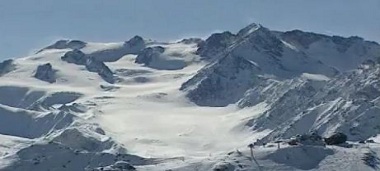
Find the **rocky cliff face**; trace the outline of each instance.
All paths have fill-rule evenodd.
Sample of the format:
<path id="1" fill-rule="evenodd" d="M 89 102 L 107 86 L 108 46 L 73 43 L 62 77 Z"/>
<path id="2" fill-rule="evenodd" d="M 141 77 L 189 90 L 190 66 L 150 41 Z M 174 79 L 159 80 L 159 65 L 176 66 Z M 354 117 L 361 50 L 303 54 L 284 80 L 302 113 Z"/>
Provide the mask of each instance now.
<path id="1" fill-rule="evenodd" d="M 107 49 L 93 52 L 89 54 L 92 58 L 98 61 L 107 62 L 114 62 L 118 60 L 124 56 L 130 54 L 135 54 L 135 55 L 139 53 L 146 47 L 146 43 L 143 39 L 143 38 L 139 36 L 136 36 L 125 42 L 120 46 L 115 48 Z"/>
<path id="2" fill-rule="evenodd" d="M 6 60 L 0 63 L 0 76 L 1 76 L 13 70 L 15 67 L 13 64 L 13 60 Z"/>
<path id="3" fill-rule="evenodd" d="M 271 104 L 270 109 L 257 119 L 252 120 L 249 124 L 255 130 L 262 130 L 269 129 L 273 130 L 265 139 L 272 140 L 281 137 L 288 138 L 297 134 L 307 133 L 309 131 L 316 131 L 321 134 L 327 136 L 335 132 L 343 132 L 348 135 L 348 139 L 356 141 L 364 140 L 380 133 L 380 126 L 377 122 L 378 118 L 379 107 L 380 85 L 378 79 L 380 69 L 380 65 L 374 62 L 370 62 L 363 65 L 358 69 L 353 72 L 344 74 L 332 80 L 323 82 L 307 81 L 290 89 L 279 98 Z"/>
<path id="4" fill-rule="evenodd" d="M 45 50 L 52 49 L 77 49 L 77 50 L 81 49 L 85 47 L 87 43 L 79 40 L 60 40 L 54 43 L 54 44 L 44 48 L 37 52 L 37 53 L 41 52 Z"/>
<path id="5" fill-rule="evenodd" d="M 90 56 L 89 56 L 85 54 L 79 50 L 74 49 L 74 50 L 68 52 L 64 54 L 65 55 L 61 57 L 61 60 L 78 65 L 84 65 L 88 71 L 97 73 L 106 81 L 110 83 L 114 83 L 115 82 L 115 78 L 113 72 L 103 63 L 105 62 L 98 61 Z"/>
<path id="6" fill-rule="evenodd" d="M 51 64 L 49 63 L 45 63 L 47 64 L 40 65 L 38 66 L 35 74 L 34 77 L 40 80 L 45 81 L 51 83 L 57 82 L 56 81 L 56 77 L 55 72 L 57 72 L 53 69 Z"/>
<path id="7" fill-rule="evenodd" d="M 218 84 L 210 84 L 206 85 L 205 79 L 198 79 L 203 77 L 205 78 L 210 77 L 214 78 L 217 73 L 214 71 L 225 70 L 224 77 L 230 78 L 235 77 L 241 77 L 240 80 L 244 80 L 256 77 L 265 78 L 273 78 L 270 80 L 280 80 L 289 79 L 301 76 L 304 73 L 320 74 L 328 76 L 335 76 L 338 72 L 336 69 L 327 65 L 320 61 L 307 55 L 303 52 L 296 49 L 282 40 L 274 33 L 268 29 L 260 25 L 252 24 L 238 32 L 235 36 L 230 33 L 224 33 L 212 36 L 206 40 L 204 46 L 199 47 L 198 52 L 204 55 L 216 49 L 218 53 L 214 53 L 213 57 L 215 61 L 203 70 L 208 70 L 198 72 L 191 81 L 189 81 L 182 86 L 182 90 L 187 90 L 183 87 L 193 87 L 189 93 L 189 97 L 195 97 L 191 94 L 197 94 L 197 98 L 189 98 L 198 105 L 224 106 L 228 103 L 218 104 L 215 102 L 211 103 L 212 99 L 219 101 L 217 98 L 207 95 L 203 95 L 206 89 L 218 94 L 230 94 L 224 90 L 231 90 L 227 87 L 222 86 L 232 84 L 233 80 L 225 79 L 219 80 Z M 239 62 L 244 61 L 254 66 L 251 75 L 237 75 L 233 68 L 229 67 Z M 241 97 L 250 87 L 247 85 L 242 87 L 237 94 Z M 233 98 L 233 100 L 229 100 L 229 104 L 237 102 L 239 98 Z M 262 84 L 271 84 L 269 83 L 259 83 Z M 207 104 L 203 102 L 208 101 Z M 210 57 L 213 55 L 207 55 Z M 198 82 L 193 80 L 199 80 Z M 200 99 L 204 100 L 198 101 Z"/>

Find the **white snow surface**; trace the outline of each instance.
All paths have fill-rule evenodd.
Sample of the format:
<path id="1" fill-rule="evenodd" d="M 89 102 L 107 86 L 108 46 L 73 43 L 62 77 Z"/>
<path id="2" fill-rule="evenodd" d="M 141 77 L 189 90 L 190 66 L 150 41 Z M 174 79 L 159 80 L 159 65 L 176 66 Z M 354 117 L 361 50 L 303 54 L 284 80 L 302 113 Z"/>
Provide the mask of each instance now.
<path id="1" fill-rule="evenodd" d="M 227 171 L 242 170 L 379 170 L 379 161 L 380 145 L 376 143 L 366 144 L 360 144 L 356 141 L 348 142 L 354 146 L 349 148 L 335 146 L 290 146 L 282 143 L 280 149 L 271 141 L 281 135 L 287 138 L 291 136 L 292 130 L 287 126 L 279 127 L 290 121 L 283 119 L 281 113 L 288 116 L 299 132 L 306 131 L 312 126 L 322 129 L 326 135 L 330 134 L 328 129 L 335 130 L 342 124 L 341 119 L 346 114 L 333 115 L 335 107 L 359 111 L 355 106 L 366 107 L 368 102 L 352 105 L 351 96 L 342 100 L 337 93 L 326 95 L 327 100 L 316 93 L 321 103 L 315 106 L 301 105 L 308 94 L 297 94 L 298 89 L 308 92 L 306 85 L 312 84 L 313 88 L 327 91 L 325 84 L 344 84 L 351 75 L 331 78 L 330 66 L 334 66 L 336 60 L 326 65 L 316 61 L 325 59 L 306 58 L 298 53 L 299 47 L 281 40 L 284 47 L 283 58 L 279 58 L 281 63 L 297 72 L 296 76 L 289 78 L 293 74 L 283 73 L 280 66 L 272 73 L 260 73 L 256 69 L 261 67 L 265 71 L 270 69 L 267 58 L 272 55 L 260 56 L 261 50 L 246 49 L 251 44 L 244 41 L 238 48 L 232 50 L 233 54 L 243 56 L 239 62 L 233 57 L 225 58 L 226 64 L 216 60 L 210 64 L 196 55 L 197 45 L 193 43 L 169 43 L 149 42 L 146 47 L 161 46 L 166 50 L 152 65 L 135 64 L 136 54 L 130 54 L 104 63 L 112 72 L 117 81 L 112 84 L 107 82 L 97 73 L 88 71 L 85 66 L 66 62 L 60 59 L 64 54 L 73 49 L 45 49 L 36 54 L 13 60 L 15 68 L 0 77 L 0 170 L 11 171 L 71 170 L 75 171 L 112 169 L 124 162 L 125 166 L 133 165 L 137 170 L 223 170 Z M 187 98 L 187 91 L 180 90 L 182 84 L 203 71 L 202 80 L 209 78 L 206 72 L 220 72 L 223 77 L 236 65 L 229 66 L 229 62 L 243 67 L 236 70 L 231 77 L 239 82 L 249 74 L 258 72 L 254 77 L 254 84 L 250 82 L 246 84 L 238 102 L 222 107 L 198 106 Z M 121 48 L 124 43 L 87 43 L 80 50 L 91 57 L 93 53 Z M 50 63 L 55 72 L 56 82 L 50 83 L 34 78 L 37 66 Z M 352 76 L 367 83 L 356 81 L 362 85 L 371 85 L 378 70 L 371 67 L 355 71 L 366 72 L 363 76 Z M 261 168 L 252 161 L 247 145 L 261 138 L 269 142 L 266 147 L 254 147 L 254 154 Z M 360 126 L 360 118 L 368 119 L 375 115 L 377 107 L 371 106 L 372 111 L 362 112 L 359 118 L 350 118 L 353 125 Z M 350 94 L 345 92 L 370 92 L 372 87 L 355 88 L 355 83 L 348 82 L 342 94 Z M 263 27 L 259 25 L 251 25 L 240 33 L 247 37 Z M 288 103 L 301 106 L 293 108 L 297 113 L 291 113 L 286 110 Z M 308 52 L 312 54 L 323 46 L 315 43 Z M 314 123 L 309 116 L 327 117 Z M 339 69 L 350 69 L 358 61 L 340 67 Z M 284 79 L 273 78 L 274 73 L 286 75 Z M 266 114 L 271 114 L 274 120 L 267 122 Z M 165 68 L 165 66 L 178 64 L 182 67 Z M 377 103 L 377 97 L 370 97 L 371 103 Z M 283 98 L 291 99 L 286 103 L 280 103 Z M 220 74 L 211 79 L 219 80 Z M 316 66 L 305 67 L 304 63 Z M 231 88 L 236 83 L 227 83 Z M 371 126 L 375 126 L 375 122 L 368 122 Z M 376 142 L 380 141 L 378 137 L 373 138 Z M 248 52 L 254 52 L 254 58 Z M 305 73 L 310 70 L 315 73 Z M 301 114 L 301 110 L 308 111 Z M 258 125 L 263 127 L 255 129 Z"/>

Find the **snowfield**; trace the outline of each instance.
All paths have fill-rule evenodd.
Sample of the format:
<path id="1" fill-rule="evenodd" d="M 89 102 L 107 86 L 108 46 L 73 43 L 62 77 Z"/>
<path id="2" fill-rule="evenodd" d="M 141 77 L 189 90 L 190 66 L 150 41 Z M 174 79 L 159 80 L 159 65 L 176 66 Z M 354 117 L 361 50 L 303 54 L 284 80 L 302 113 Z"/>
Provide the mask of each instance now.
<path id="1" fill-rule="evenodd" d="M 378 79 L 380 68 L 377 59 L 380 55 L 380 45 L 355 37 L 346 38 L 303 32 L 298 30 L 286 32 L 272 31 L 258 24 L 252 24 L 235 34 L 228 32 L 213 34 L 207 40 L 187 39 L 177 42 L 157 42 L 136 36 L 125 42 L 113 43 L 97 43 L 74 40 L 61 40 L 29 56 L 6 61 L 0 63 L 0 171 L 49 171 L 154 170 L 203 171 L 286 170 L 380 170 L 380 139 L 379 104 L 380 86 Z M 343 132 L 347 137 L 348 143 L 336 145 L 321 145 L 302 143 L 293 146 L 286 142 L 299 135 L 307 135 L 314 131 L 326 138 L 337 132 Z M 252 156 L 247 144 L 255 143 Z"/>

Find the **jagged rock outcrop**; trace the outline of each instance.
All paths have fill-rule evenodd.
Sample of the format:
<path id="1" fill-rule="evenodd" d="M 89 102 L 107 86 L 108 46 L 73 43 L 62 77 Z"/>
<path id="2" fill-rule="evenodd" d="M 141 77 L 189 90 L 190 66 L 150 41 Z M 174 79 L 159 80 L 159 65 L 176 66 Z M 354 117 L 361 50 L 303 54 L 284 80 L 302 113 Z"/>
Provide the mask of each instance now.
<path id="1" fill-rule="evenodd" d="M 187 97 L 192 101 L 198 105 L 205 106 L 225 106 L 229 104 L 234 103 L 240 99 L 244 95 L 245 91 L 254 85 L 259 83 L 261 79 L 257 76 L 261 71 L 261 69 L 251 62 L 241 57 L 226 56 L 219 61 L 212 64 L 206 68 L 202 70 L 196 75 L 192 78 L 183 84 L 180 89 L 188 92 Z"/>
<path id="2" fill-rule="evenodd" d="M 305 53 L 309 57 L 319 60 L 327 65 L 335 68 L 342 72 L 354 69 L 363 62 L 367 60 L 373 60 L 378 57 L 380 57 L 380 46 L 378 43 L 364 40 L 364 39 L 356 36 L 348 37 L 348 38 L 337 36 L 329 36 L 320 34 L 305 32 L 298 30 L 289 31 L 281 33 L 277 33 L 281 39 L 294 48 Z"/>
<path id="3" fill-rule="evenodd" d="M 340 133 L 335 133 L 329 137 L 328 137 L 324 139 L 327 145 L 337 145 L 345 143 L 347 140 L 347 136 L 343 133 L 342 133 L 338 132 Z"/>
<path id="4" fill-rule="evenodd" d="M 198 45 L 198 49 L 196 53 L 205 59 L 212 59 L 216 57 L 220 54 L 224 52 L 224 50 L 228 48 L 229 46 L 233 44 L 235 39 L 236 39 L 236 35 L 232 34 L 233 33 L 226 31 L 228 32 L 219 33 L 215 33 L 213 34 L 203 42 L 202 42 Z"/>
<path id="5" fill-rule="evenodd" d="M 88 71 L 97 73 L 101 77 L 106 81 L 110 83 L 115 83 L 116 79 L 113 73 L 104 63 L 93 58 L 88 56 L 79 50 L 74 49 L 73 51 L 70 51 L 64 54 L 65 55 L 60 58 L 64 61 L 75 64 L 80 65 L 84 65 Z"/>
<path id="6" fill-rule="evenodd" d="M 14 69 L 15 69 L 15 65 L 13 64 L 13 60 L 11 59 L 7 60 L 4 60 L 4 61 L 0 63 L 0 76 L 4 75 L 10 72 Z"/>
<path id="7" fill-rule="evenodd" d="M 161 46 L 157 46 L 153 47 L 149 47 L 145 49 L 141 52 L 139 54 L 136 58 L 135 63 L 141 64 L 145 64 L 145 65 L 149 66 L 152 61 L 155 58 L 159 58 L 159 57 L 165 50 L 166 49 Z"/>
<path id="8" fill-rule="evenodd" d="M 48 49 L 76 49 L 78 50 L 84 48 L 87 44 L 88 43 L 78 40 L 60 40 L 54 43 L 54 44 L 44 48 L 38 51 L 37 53 L 41 52 Z"/>
<path id="9" fill-rule="evenodd" d="M 243 29 L 233 36 L 228 33 L 216 36 L 211 36 L 209 42 L 216 41 L 223 44 L 223 46 L 215 46 L 222 49 L 218 55 L 224 55 L 229 57 L 216 57 L 214 62 L 202 70 L 207 70 L 207 72 L 203 71 L 197 73 L 192 80 L 185 83 L 180 90 L 185 90 L 191 84 L 192 89 L 188 93 L 188 97 L 196 104 L 201 105 L 224 106 L 239 101 L 240 99 L 247 90 L 259 86 L 263 89 L 278 80 L 279 81 L 286 79 L 295 78 L 305 73 L 321 74 L 329 76 L 333 76 L 337 74 L 337 70 L 324 64 L 319 61 L 309 57 L 302 52 L 296 50 L 291 48 L 268 29 L 260 25 L 252 24 Z M 254 66 L 251 75 L 241 75 L 240 80 L 250 79 L 254 77 L 261 78 L 262 81 L 256 81 L 256 84 L 248 84 L 244 86 L 236 86 L 232 89 L 223 86 L 236 84 L 241 85 L 246 83 L 238 83 L 227 79 L 219 80 L 218 84 L 214 83 L 212 84 L 195 77 L 204 78 L 205 81 L 207 77 L 214 77 L 216 71 L 229 69 L 232 71 L 226 71 L 223 77 L 236 77 L 234 69 L 229 66 L 234 66 L 234 63 L 239 63 L 239 61 L 246 61 Z M 225 101 L 221 104 L 216 104 L 220 102 L 220 96 L 211 96 L 202 89 L 207 89 L 207 92 L 214 92 L 219 91 L 219 94 L 234 94 L 232 90 L 237 91 L 236 95 L 232 96 L 232 100 Z M 224 42 L 219 40 L 229 40 L 229 43 Z M 257 100 L 251 104 L 260 102 Z M 265 80 L 269 83 L 261 82 Z M 225 34 L 230 36 L 221 36 Z M 239 87 L 243 89 L 236 89 Z M 201 48 L 197 50 L 203 50 Z M 227 92 L 222 91 L 227 90 Z"/>
<path id="10" fill-rule="evenodd" d="M 86 66 L 87 70 L 91 72 L 96 72 L 100 76 L 104 79 L 103 80 L 107 81 L 107 82 L 112 84 L 115 83 L 116 79 L 112 71 L 102 62 L 92 59 L 88 59 L 85 66 Z"/>
<path id="11" fill-rule="evenodd" d="M 139 53 L 146 47 L 146 43 L 144 39 L 139 36 L 135 36 L 129 40 L 125 42 L 121 46 L 109 49 L 97 51 L 93 52 L 89 54 L 91 57 L 97 61 L 106 62 L 114 62 L 118 60 L 124 56 L 130 54 L 135 54 L 135 55 Z"/>
<path id="12" fill-rule="evenodd" d="M 297 134 L 302 134 L 314 130 L 326 137 L 331 135 L 335 132 L 341 132 L 347 135 L 347 139 L 351 141 L 359 141 L 371 137 L 380 133 L 380 125 L 376 120 L 380 119 L 377 114 L 380 110 L 379 104 L 380 90 L 380 84 L 378 77 L 380 74 L 380 65 L 367 64 L 354 71 L 340 76 L 324 83 L 318 82 L 305 82 L 288 91 L 280 98 L 272 104 L 270 108 L 264 114 L 248 123 L 253 130 L 259 131 L 267 129 L 274 130 L 263 139 L 272 140 L 280 137 L 285 138 L 289 138 Z"/>
<path id="13" fill-rule="evenodd" d="M 40 80 L 45 81 L 49 83 L 53 83 L 56 82 L 56 71 L 55 71 L 50 63 L 45 63 L 47 64 L 40 65 L 38 66 L 35 74 L 34 77 Z"/>
<path id="14" fill-rule="evenodd" d="M 156 69 L 163 70 L 176 70 L 181 69 L 187 66 L 186 59 L 179 57 L 168 56 L 168 55 L 163 52 L 165 52 L 165 48 L 161 46 L 153 46 L 155 47 L 150 47 L 146 48 L 139 53 L 135 60 L 135 63 L 142 64 L 144 64 L 144 66 Z"/>
<path id="15" fill-rule="evenodd" d="M 198 38 L 188 38 L 184 39 L 183 38 L 180 42 L 179 40 L 179 43 L 190 44 L 194 44 L 192 43 L 199 45 L 204 42 L 202 39 Z"/>
<path id="16" fill-rule="evenodd" d="M 86 65 L 87 60 L 88 58 L 82 51 L 75 49 L 71 51 L 65 53 L 64 56 L 61 57 L 62 60 L 67 62 L 70 63 L 76 64 L 79 65 Z"/>

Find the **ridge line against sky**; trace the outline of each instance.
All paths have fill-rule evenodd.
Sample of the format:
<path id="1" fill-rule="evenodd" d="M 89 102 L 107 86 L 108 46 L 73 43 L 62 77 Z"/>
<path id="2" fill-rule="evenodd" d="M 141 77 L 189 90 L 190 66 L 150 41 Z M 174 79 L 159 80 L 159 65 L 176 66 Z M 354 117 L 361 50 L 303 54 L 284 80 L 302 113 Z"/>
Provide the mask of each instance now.
<path id="1" fill-rule="evenodd" d="M 0 60 L 2 59 L 25 56 L 39 48 L 41 48 L 58 39 L 65 38 L 104 42 L 114 41 L 118 42 L 127 40 L 135 35 L 140 35 L 145 38 L 167 41 L 180 39 L 186 37 L 207 37 L 213 32 L 226 30 L 234 32 L 253 22 L 261 24 L 269 29 L 283 31 L 296 29 L 332 35 L 351 36 L 359 36 L 369 40 L 380 42 L 380 0 L 321 0 L 317 1 L 303 0 L 288 0 L 284 1 L 276 0 L 241 0 L 237 1 L 227 0 L 196 0 L 186 1 L 164 0 L 66 0 L 5 0 L 0 2 Z"/>

